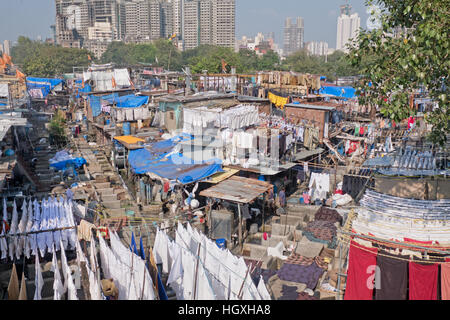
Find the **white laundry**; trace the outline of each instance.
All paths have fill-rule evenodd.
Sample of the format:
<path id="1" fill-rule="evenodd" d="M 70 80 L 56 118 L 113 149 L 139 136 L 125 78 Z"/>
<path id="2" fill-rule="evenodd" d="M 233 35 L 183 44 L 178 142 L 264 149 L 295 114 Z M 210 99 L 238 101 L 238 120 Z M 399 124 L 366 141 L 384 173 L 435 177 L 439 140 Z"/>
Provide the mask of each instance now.
<path id="1" fill-rule="evenodd" d="M 33 300 L 40 300 L 42 299 L 41 295 L 42 289 L 44 283 L 41 270 L 39 259 L 38 255 L 35 255 L 35 292 Z"/>
<path id="2" fill-rule="evenodd" d="M 283 252 L 285 249 L 283 242 L 280 241 L 275 247 L 268 247 L 267 249 L 267 253 L 269 256 L 273 256 L 279 258 L 283 260 L 287 260 L 288 257 L 283 255 Z"/>
<path id="3" fill-rule="evenodd" d="M 53 285 L 54 295 L 54 300 L 60 300 L 64 293 L 65 292 L 63 283 L 62 282 L 61 275 L 59 270 L 59 266 L 57 260 L 56 254 L 56 250 L 53 250 L 53 254 L 51 271 L 55 272 L 54 273 L 54 281 Z"/>
<path id="4" fill-rule="evenodd" d="M 28 221 L 27 204 L 25 200 L 23 202 L 22 209 L 21 207 L 22 214 L 18 227 L 18 233 L 25 233 L 26 229 L 27 221 Z M 21 235 L 20 237 L 19 235 L 18 242 L 16 248 L 16 258 L 19 259 L 22 254 L 23 252 L 24 254 L 26 236 Z"/>
<path id="5" fill-rule="evenodd" d="M 272 300 L 270 295 L 264 282 L 264 280 L 262 276 L 260 276 L 260 278 L 259 283 L 257 288 L 260 295 L 263 300 Z"/>
<path id="6" fill-rule="evenodd" d="M 6 228 L 7 216 L 6 199 L 4 198 L 3 198 L 3 210 L 2 225 L 2 229 L 1 236 L 5 236 L 6 235 L 5 228 Z M 0 239 L 1 259 L 5 259 L 7 257 L 8 249 L 6 237 L 1 237 Z"/>
<path id="7" fill-rule="evenodd" d="M 17 231 L 18 225 L 18 217 L 17 206 L 15 200 L 13 202 L 13 210 L 11 222 L 10 229 L 8 234 L 11 236 L 9 240 L 9 256 L 12 261 L 14 259 L 15 251 L 18 246 L 18 237 L 16 236 L 15 235 Z"/>

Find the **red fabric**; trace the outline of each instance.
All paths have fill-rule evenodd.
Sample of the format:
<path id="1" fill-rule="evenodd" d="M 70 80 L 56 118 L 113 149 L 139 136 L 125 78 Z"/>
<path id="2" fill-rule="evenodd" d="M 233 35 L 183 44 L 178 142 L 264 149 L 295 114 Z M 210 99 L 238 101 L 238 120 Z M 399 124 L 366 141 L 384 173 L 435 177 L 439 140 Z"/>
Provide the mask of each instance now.
<path id="1" fill-rule="evenodd" d="M 353 241 L 352 241 L 350 246 L 349 253 L 348 267 L 346 288 L 344 300 L 373 300 L 373 287 L 369 286 L 371 276 L 374 281 L 374 276 L 376 264 L 377 248 L 367 248 Z"/>
<path id="2" fill-rule="evenodd" d="M 409 300 L 437 300 L 438 269 L 438 264 L 426 264 L 426 265 L 413 262 L 409 262 Z"/>
<path id="3" fill-rule="evenodd" d="M 169 190 L 169 183 L 167 180 L 164 184 L 164 190 L 163 190 L 166 194 Z"/>
<path id="4" fill-rule="evenodd" d="M 365 130 L 363 126 L 361 126 L 360 129 L 359 133 L 361 136 L 364 135 Z"/>
<path id="5" fill-rule="evenodd" d="M 344 194 L 342 190 L 339 189 L 335 191 L 335 194 L 338 194 L 343 195 Z"/>
<path id="6" fill-rule="evenodd" d="M 432 241 L 421 241 L 409 238 L 404 238 L 404 241 L 407 242 L 411 243 L 424 244 L 432 245 Z"/>

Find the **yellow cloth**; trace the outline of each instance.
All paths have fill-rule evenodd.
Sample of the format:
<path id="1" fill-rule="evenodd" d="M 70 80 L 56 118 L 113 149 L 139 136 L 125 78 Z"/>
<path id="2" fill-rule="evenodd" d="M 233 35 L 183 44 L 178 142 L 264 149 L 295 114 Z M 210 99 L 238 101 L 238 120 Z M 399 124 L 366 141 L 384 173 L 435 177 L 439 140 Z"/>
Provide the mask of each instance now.
<path id="1" fill-rule="evenodd" d="M 120 136 L 118 137 L 114 137 L 114 139 L 120 142 L 123 142 L 129 144 L 135 144 L 139 142 L 145 142 L 145 140 L 132 136 Z"/>
<path id="2" fill-rule="evenodd" d="M 288 103 L 289 99 L 287 96 L 286 98 L 278 96 L 272 93 L 269 93 L 268 97 L 271 102 L 272 103 L 278 108 L 283 109 L 286 104 Z"/>

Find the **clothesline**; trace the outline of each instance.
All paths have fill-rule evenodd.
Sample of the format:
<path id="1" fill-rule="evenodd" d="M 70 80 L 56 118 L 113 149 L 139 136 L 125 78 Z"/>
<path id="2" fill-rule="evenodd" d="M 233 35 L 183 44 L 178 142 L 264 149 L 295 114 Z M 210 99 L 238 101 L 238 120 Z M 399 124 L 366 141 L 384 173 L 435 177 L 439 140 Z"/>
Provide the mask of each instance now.
<path id="1" fill-rule="evenodd" d="M 348 239 L 352 236 L 364 239 L 368 239 L 375 243 L 381 244 L 386 246 L 390 246 L 387 244 L 392 244 L 391 248 L 392 247 L 408 247 L 413 248 L 420 249 L 424 251 L 430 251 L 442 254 L 449 255 L 450 255 L 450 251 L 446 251 L 440 250 L 436 248 L 430 247 L 426 247 L 412 244 L 404 242 L 397 242 L 389 240 L 379 238 L 367 235 L 362 235 L 351 232 L 344 231 L 340 230 L 336 230 L 340 233 L 346 235 L 347 237 L 344 236 L 343 239 Z M 444 247 L 438 247 L 441 248 L 446 248 Z"/>
<path id="2" fill-rule="evenodd" d="M 384 249 L 376 248 L 377 249 L 378 249 L 377 255 L 390 258 L 397 260 L 409 262 L 436 264 L 450 264 L 450 262 L 440 261 L 427 260 L 421 259 L 415 260 L 410 258 L 410 259 L 399 257 L 394 254 L 386 255 L 388 254 L 384 254 L 379 250 L 385 251 Z M 373 253 L 370 249 L 359 244 L 357 245 L 350 241 L 344 241 L 346 242 L 342 242 L 342 244 L 347 246 L 348 247 L 353 246 L 358 248 L 366 252 Z"/>
<path id="3" fill-rule="evenodd" d="M 61 231 L 64 230 L 73 229 L 77 228 L 77 226 L 73 226 L 71 227 L 66 227 L 53 229 L 43 230 L 33 231 L 21 233 L 8 234 L 4 235 L 0 235 L 0 238 L 10 238 L 18 236 L 23 236 L 31 234 L 35 234 L 47 232 Z"/>

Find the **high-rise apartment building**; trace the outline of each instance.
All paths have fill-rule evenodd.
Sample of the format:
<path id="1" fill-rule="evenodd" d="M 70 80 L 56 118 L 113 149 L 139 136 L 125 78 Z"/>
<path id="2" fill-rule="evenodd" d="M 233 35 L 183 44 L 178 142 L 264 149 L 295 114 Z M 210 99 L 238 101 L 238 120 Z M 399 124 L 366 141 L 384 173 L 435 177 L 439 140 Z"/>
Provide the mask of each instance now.
<path id="1" fill-rule="evenodd" d="M 197 47 L 200 43 L 199 31 L 200 29 L 200 23 L 199 19 L 200 15 L 200 4 L 198 0 L 184 0 L 182 12 L 183 16 L 182 21 L 182 36 L 183 46 L 184 50 L 192 49 Z"/>
<path id="2" fill-rule="evenodd" d="M 203 44 L 210 44 L 234 48 L 235 39 L 235 0 L 55 0 L 56 8 L 55 39 L 57 43 L 65 47 L 83 47 L 93 51 L 97 57 L 101 55 L 112 41 L 123 41 L 137 43 L 149 42 L 161 38 L 170 38 L 175 39 L 181 49 L 191 49 Z"/>
<path id="3" fill-rule="evenodd" d="M 286 56 L 291 54 L 303 48 L 304 48 L 304 22 L 302 17 L 297 17 L 295 20 L 289 17 L 285 19 L 284 38 L 284 52 Z"/>
<path id="4" fill-rule="evenodd" d="M 225 47 L 233 48 L 235 41 L 235 0 L 213 0 L 212 16 L 213 38 L 212 44 Z"/>
<path id="5" fill-rule="evenodd" d="M 10 50 L 11 48 L 11 44 L 10 40 L 4 40 L 3 43 L 2 52 L 8 54 L 6 55 L 10 55 L 11 54 Z"/>
<path id="6" fill-rule="evenodd" d="M 183 0 L 182 13 L 182 38 L 185 50 L 194 48 L 202 44 L 208 44 L 233 48 L 235 44 L 235 0 Z"/>
<path id="7" fill-rule="evenodd" d="M 309 54 L 317 56 L 321 56 L 328 55 L 328 43 L 323 41 L 317 42 L 319 41 L 311 41 L 313 42 L 309 42 L 306 44 L 306 48 Z"/>
<path id="8" fill-rule="evenodd" d="M 341 13 L 338 18 L 337 27 L 337 31 L 336 50 L 340 50 L 348 53 L 347 45 L 351 39 L 355 39 L 358 35 L 359 30 L 360 26 L 360 18 L 357 12 L 350 15 L 351 6 L 347 4 L 340 7 Z"/>

